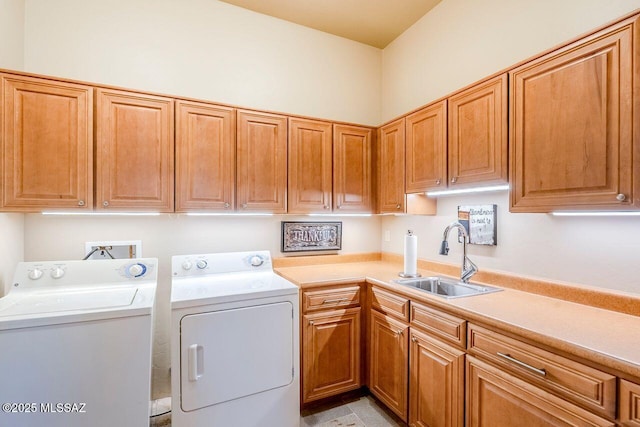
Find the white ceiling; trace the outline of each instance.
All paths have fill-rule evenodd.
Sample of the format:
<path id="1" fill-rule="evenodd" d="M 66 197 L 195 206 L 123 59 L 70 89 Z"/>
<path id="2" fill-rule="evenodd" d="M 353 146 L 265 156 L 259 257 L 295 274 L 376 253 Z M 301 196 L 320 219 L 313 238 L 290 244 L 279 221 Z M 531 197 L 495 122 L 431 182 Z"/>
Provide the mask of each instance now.
<path id="1" fill-rule="evenodd" d="M 336 35 L 370 45 L 379 48 L 384 48 L 398 36 L 440 2 L 442 0 L 221 0 L 227 3 Z"/>

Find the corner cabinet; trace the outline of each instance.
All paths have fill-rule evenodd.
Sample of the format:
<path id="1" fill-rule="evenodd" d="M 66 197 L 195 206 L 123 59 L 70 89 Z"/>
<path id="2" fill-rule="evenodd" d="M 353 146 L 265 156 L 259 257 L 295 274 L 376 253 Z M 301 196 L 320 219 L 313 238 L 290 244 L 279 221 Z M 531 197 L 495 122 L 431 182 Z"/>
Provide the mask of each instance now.
<path id="1" fill-rule="evenodd" d="M 176 172 L 176 195 L 175 208 L 176 212 L 182 212 L 202 210 L 233 211 L 235 204 L 235 150 L 236 118 L 235 109 L 211 104 L 182 101 L 176 101 L 176 145 L 175 150 Z"/>
<path id="2" fill-rule="evenodd" d="M 532 61 L 513 70 L 510 75 L 511 181 L 511 212 L 546 212 L 558 209 L 626 209 L 640 207 L 640 164 L 637 160 L 640 156 L 640 97 L 638 93 L 637 79 L 640 74 L 640 37 L 638 17 L 634 17 Z"/>
<path id="3" fill-rule="evenodd" d="M 93 89 L 88 86 L 9 74 L 0 74 L 1 122 L 2 133 L 1 138 L 0 168 L 1 184 L 0 209 L 7 211 L 35 211 L 56 208 L 87 210 L 92 208 L 93 194 Z"/>
<path id="4" fill-rule="evenodd" d="M 332 143 L 332 124 L 328 122 L 295 118 L 289 118 L 288 161 L 288 213 L 330 213 L 332 208 Z"/>
<path id="5" fill-rule="evenodd" d="M 96 90 L 96 209 L 101 210 L 119 209 L 164 212 L 172 212 L 174 208 L 174 103 L 173 99 L 131 92 L 103 89 Z"/>
<path id="6" fill-rule="evenodd" d="M 242 212 L 264 212 L 280 214 L 287 213 L 287 117 L 278 115 L 240 110 L 237 113 L 237 176 L 236 180 L 237 202 L 237 211 Z"/>
<path id="7" fill-rule="evenodd" d="M 404 118 L 386 125 L 379 129 L 377 141 L 377 163 L 378 209 L 378 213 L 405 213 L 405 120 Z"/>
<path id="8" fill-rule="evenodd" d="M 369 128 L 356 126 L 334 124 L 333 139 L 333 166 L 334 170 L 333 181 L 333 188 L 334 210 L 339 213 L 371 213 L 373 209 L 372 174 L 372 146 L 373 130 Z"/>

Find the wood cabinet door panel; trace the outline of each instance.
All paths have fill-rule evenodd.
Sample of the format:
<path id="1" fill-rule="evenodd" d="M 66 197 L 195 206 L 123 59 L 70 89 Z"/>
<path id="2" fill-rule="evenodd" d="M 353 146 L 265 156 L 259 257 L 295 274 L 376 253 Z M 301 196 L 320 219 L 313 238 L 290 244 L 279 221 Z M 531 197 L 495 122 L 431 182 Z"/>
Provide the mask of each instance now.
<path id="1" fill-rule="evenodd" d="M 447 345 L 412 328 L 411 333 L 410 368 L 410 382 L 409 386 L 410 402 L 409 425 L 425 427 L 462 427 L 464 423 L 464 352 Z"/>
<path id="2" fill-rule="evenodd" d="M 640 385 L 624 380 L 620 380 L 619 418 L 620 421 L 624 427 L 640 427 Z"/>
<path id="3" fill-rule="evenodd" d="M 97 142 L 96 165 L 96 179 L 97 209 L 115 209 L 152 210 L 162 212 L 172 212 L 174 198 L 174 101 L 171 99 L 129 92 L 97 89 L 97 119 L 96 136 Z"/>
<path id="4" fill-rule="evenodd" d="M 371 309 L 370 324 L 370 347 L 369 390 L 402 419 L 405 423 L 407 419 L 408 367 L 408 348 L 409 338 L 407 325 Z"/>
<path id="5" fill-rule="evenodd" d="M 466 413 L 468 427 L 492 426 L 509 427 L 589 426 L 614 427 L 614 423 L 599 417 L 566 401 L 552 395 L 530 384 L 520 380 L 490 365 L 467 355 L 466 370 L 466 400 L 467 404 Z"/>
<path id="6" fill-rule="evenodd" d="M 93 197 L 92 172 L 93 158 L 93 88 L 86 86 L 41 79 L 3 74 L 1 78 L 0 94 L 2 101 L 2 162 L 0 169 L 2 176 L 2 195 L 0 203 L 4 210 L 30 211 L 51 208 L 91 209 Z"/>
<path id="7" fill-rule="evenodd" d="M 233 210 L 235 202 L 235 109 L 202 103 L 177 101 L 176 109 L 176 212 L 196 210 Z"/>
<path id="8" fill-rule="evenodd" d="M 361 307 L 303 315 L 302 374 L 303 403 L 327 397 L 361 387 L 360 373 L 361 341 L 360 331 L 361 327 Z"/>
<path id="9" fill-rule="evenodd" d="M 237 200 L 238 210 L 277 213 L 286 213 L 287 209 L 286 199 L 287 193 L 287 117 L 283 116 L 247 111 L 238 111 L 237 116 L 238 123 L 237 138 Z"/>
<path id="10" fill-rule="evenodd" d="M 511 210 L 518 212 L 550 211 L 557 208 L 602 207 L 627 207 L 633 204 L 634 196 L 633 179 L 633 97 L 634 63 L 638 60 L 633 48 L 638 41 L 629 22 L 624 26 L 595 35 L 586 40 L 511 71 L 511 115 L 512 175 Z"/>
<path id="11" fill-rule="evenodd" d="M 507 164 L 508 160 L 507 151 L 508 137 L 507 124 L 507 75 L 504 74 L 496 78 L 474 86 L 449 98 L 449 150 L 448 157 L 449 161 L 448 176 L 450 186 L 461 186 L 480 182 L 485 183 L 503 183 L 507 181 Z"/>
<path id="12" fill-rule="evenodd" d="M 424 192 L 430 189 L 447 187 L 447 101 L 443 100 L 406 117 L 406 193 Z"/>
<path id="13" fill-rule="evenodd" d="M 325 122 L 294 118 L 289 118 L 289 140 L 288 144 L 289 160 L 288 213 L 330 212 L 332 207 L 332 124 Z"/>
<path id="14" fill-rule="evenodd" d="M 334 124 L 334 143 L 333 147 L 334 153 L 334 186 L 334 209 L 340 212 L 372 212 L 372 197 L 372 130 L 368 128 Z"/>
<path id="15" fill-rule="evenodd" d="M 401 213 L 405 211 L 405 123 L 403 118 L 381 128 L 379 132 L 378 145 L 378 204 L 380 213 Z"/>

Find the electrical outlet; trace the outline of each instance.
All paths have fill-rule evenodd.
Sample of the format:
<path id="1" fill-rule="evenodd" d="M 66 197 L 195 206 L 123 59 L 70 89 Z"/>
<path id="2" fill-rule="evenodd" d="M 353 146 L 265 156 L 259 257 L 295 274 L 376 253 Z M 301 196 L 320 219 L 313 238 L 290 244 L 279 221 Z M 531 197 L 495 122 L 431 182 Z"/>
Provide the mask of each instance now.
<path id="1" fill-rule="evenodd" d="M 140 239 L 135 241 L 103 241 L 85 242 L 85 259 L 97 260 L 104 259 L 121 259 L 138 258 L 142 257 L 141 243 Z"/>
<path id="2" fill-rule="evenodd" d="M 385 230 L 384 233 L 384 241 L 386 242 L 390 242 L 391 238 L 390 234 L 390 230 Z"/>

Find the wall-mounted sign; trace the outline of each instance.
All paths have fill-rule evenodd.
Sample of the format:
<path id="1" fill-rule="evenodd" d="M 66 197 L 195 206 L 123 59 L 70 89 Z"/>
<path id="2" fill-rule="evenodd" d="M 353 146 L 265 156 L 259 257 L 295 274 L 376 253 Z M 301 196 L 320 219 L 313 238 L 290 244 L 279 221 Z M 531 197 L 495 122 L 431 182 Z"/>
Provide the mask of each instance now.
<path id="1" fill-rule="evenodd" d="M 282 252 L 324 251 L 329 250 L 340 250 L 342 242 L 342 222 L 282 222 Z"/>
<path id="2" fill-rule="evenodd" d="M 469 244 L 488 245 L 497 245 L 497 240 L 496 211 L 497 205 L 458 206 L 458 220 L 467 230 L 470 239 Z"/>

